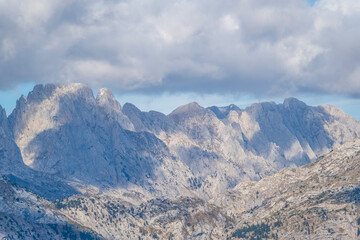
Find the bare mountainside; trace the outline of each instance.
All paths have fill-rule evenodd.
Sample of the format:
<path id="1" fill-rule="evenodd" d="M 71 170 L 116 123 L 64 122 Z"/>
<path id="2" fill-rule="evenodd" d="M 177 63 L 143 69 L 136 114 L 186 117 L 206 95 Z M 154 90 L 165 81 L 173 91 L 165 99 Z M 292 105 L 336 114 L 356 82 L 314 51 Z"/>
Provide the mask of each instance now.
<path id="1" fill-rule="evenodd" d="M 0 175 L 0 239 L 54 239 L 58 240 L 67 239 L 103 239 L 102 237 L 89 229 L 85 228 L 78 224 L 69 220 L 57 210 L 53 203 L 46 200 L 24 189 L 13 184 L 6 176 Z"/>
<path id="2" fill-rule="evenodd" d="M 360 139 L 348 143 L 338 149 L 320 157 L 317 161 L 301 167 L 282 170 L 273 176 L 267 177 L 257 182 L 246 182 L 238 184 L 235 188 L 208 201 L 197 198 L 156 199 L 138 204 L 132 204 L 113 197 L 103 196 L 90 197 L 76 196 L 57 202 L 57 206 L 63 214 L 110 239 L 133 239 L 137 237 L 144 239 L 158 238 L 163 239 L 272 239 L 359 239 L 360 215 Z"/>
<path id="3" fill-rule="evenodd" d="M 255 182 L 240 182 L 235 188 L 206 201 L 197 197 L 158 198 L 138 203 L 132 203 L 118 196 L 109 194 L 76 195 L 51 203 L 22 189 L 9 184 L 6 178 L 0 181 L 2 189 L 11 193 L 1 200 L 2 214 L 0 221 L 0 235 L 19 237 L 18 233 L 33 237 L 34 233 L 55 239 L 59 236 L 65 239 L 103 239 L 267 239 L 359 239 L 360 226 L 360 139 L 347 143 L 335 150 L 318 158 L 315 162 L 296 168 L 285 169 L 274 175 Z M 24 212 L 28 207 L 29 211 L 24 215 L 18 213 L 15 218 L 13 212 Z"/>
<path id="4" fill-rule="evenodd" d="M 67 187 L 74 192 L 90 193 L 116 191 L 120 194 L 130 195 L 137 200 L 150 199 L 157 197 L 197 196 L 205 200 L 212 198 L 244 181 L 260 180 L 264 177 L 272 175 L 283 168 L 300 166 L 310 162 L 322 154 L 348 141 L 360 136 L 360 124 L 352 117 L 346 114 L 341 110 L 331 106 L 312 107 L 294 98 L 286 99 L 282 105 L 271 102 L 257 103 L 243 110 L 235 106 L 203 108 L 196 103 L 181 106 L 168 115 L 153 111 L 142 112 L 129 102 L 122 106 L 116 100 L 109 89 L 101 89 L 95 99 L 91 89 L 81 84 L 72 84 L 64 85 L 50 84 L 35 86 L 33 91 L 19 99 L 15 109 L 8 118 L 2 116 L 4 133 L 9 136 L 6 145 L 13 147 L 16 157 L 5 157 L 5 159 L 17 159 L 20 164 L 36 173 L 48 177 L 59 190 L 59 197 L 64 196 Z M 14 172 L 13 177 L 19 185 L 29 182 L 21 174 Z M 41 196 L 48 197 L 50 191 L 44 191 Z"/>

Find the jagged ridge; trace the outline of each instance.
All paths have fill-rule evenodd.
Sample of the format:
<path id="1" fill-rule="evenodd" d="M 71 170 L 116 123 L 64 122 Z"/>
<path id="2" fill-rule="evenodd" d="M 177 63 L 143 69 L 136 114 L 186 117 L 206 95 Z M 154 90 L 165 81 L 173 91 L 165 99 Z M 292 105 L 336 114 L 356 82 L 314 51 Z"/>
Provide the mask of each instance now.
<path id="1" fill-rule="evenodd" d="M 56 205 L 61 213 L 109 238 L 132 238 L 141 235 L 147 236 L 204 238 L 213 237 L 220 238 L 241 236 L 255 230 L 265 229 L 265 236 L 283 236 L 287 232 L 292 232 L 295 238 L 309 232 L 309 223 L 297 225 L 297 230 L 290 227 L 304 217 L 295 218 L 287 224 L 279 225 L 278 219 L 290 218 L 294 212 L 296 216 L 306 216 L 305 212 L 300 209 L 301 205 L 316 206 L 318 200 L 331 201 L 325 207 L 333 208 L 333 199 L 351 204 L 346 206 L 347 211 L 351 210 L 352 216 L 340 224 L 353 223 L 356 212 L 353 203 L 357 204 L 357 186 L 359 179 L 343 177 L 346 172 L 332 171 L 348 167 L 356 171 L 349 174 L 356 177 L 357 165 L 352 165 L 347 161 L 337 161 L 334 166 L 330 160 L 323 166 L 323 160 L 294 171 L 286 170 L 266 179 L 283 168 L 301 166 L 347 141 L 357 138 L 360 134 L 360 125 L 354 118 L 331 106 L 311 107 L 294 98 L 286 99 L 282 105 L 269 102 L 255 104 L 245 109 L 240 109 L 235 106 L 202 108 L 197 102 L 180 107 L 167 116 L 156 111 L 142 112 L 133 105 L 127 103 L 122 108 L 109 89 L 101 89 L 95 99 L 91 89 L 82 84 L 49 84 L 35 86 L 28 96 L 21 96 L 12 114 L 8 117 L 0 107 L 0 140 L 1 172 L 7 175 L 9 180 L 51 200 L 67 197 Z M 325 174 L 334 176 L 326 179 L 345 187 L 339 190 L 331 185 L 322 185 L 315 179 Z M 308 198 L 301 186 L 314 186 L 319 198 Z M 353 236 L 354 228 L 348 227 L 349 231 L 336 237 Z M 343 214 L 338 211 L 329 215 L 332 221 Z M 302 201 L 288 201 L 293 196 Z M 251 226 L 242 225 L 244 221 L 250 221 Z M 329 232 L 342 232 L 334 227 Z M 320 236 L 328 236 L 323 228 Z M 257 183 L 244 181 L 262 179 Z M 326 192 L 318 191 L 321 187 L 327 188 Z M 261 226 L 259 219 L 267 220 Z M 121 232 L 115 231 L 119 223 Z M 340 184 L 336 179 L 346 179 Z M 113 212 L 114 207 L 123 212 Z M 89 214 L 89 209 L 98 214 Z M 311 189 L 304 188 L 308 194 Z M 80 192 L 84 195 L 73 195 Z M 341 154 L 336 156 L 342 160 Z"/>
<path id="2" fill-rule="evenodd" d="M 90 185 L 100 190 L 109 187 L 119 187 L 126 190 L 132 189 L 148 196 L 162 196 L 166 193 L 175 196 L 181 192 L 188 196 L 195 195 L 207 199 L 232 187 L 242 181 L 257 180 L 273 174 L 286 167 L 300 166 L 310 162 L 320 155 L 360 135 L 360 125 L 355 119 L 332 107 L 311 107 L 294 98 L 286 99 L 282 105 L 271 102 L 259 103 L 242 110 L 233 105 L 221 108 L 204 108 L 194 102 L 180 107 L 167 116 L 156 111 L 142 112 L 133 105 L 128 103 L 121 107 L 109 89 L 101 89 L 95 98 L 90 88 L 82 84 L 70 84 L 60 85 L 50 84 L 35 86 L 28 96 L 20 98 L 15 109 L 8 119 L 10 131 L 20 151 L 25 164 L 36 171 L 54 175 L 67 180 L 82 191 Z"/>

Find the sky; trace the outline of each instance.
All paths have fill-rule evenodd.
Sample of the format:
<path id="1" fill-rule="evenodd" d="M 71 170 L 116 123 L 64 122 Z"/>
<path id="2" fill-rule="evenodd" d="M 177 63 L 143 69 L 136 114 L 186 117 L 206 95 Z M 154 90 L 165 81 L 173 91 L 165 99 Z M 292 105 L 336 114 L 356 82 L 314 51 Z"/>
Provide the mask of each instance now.
<path id="1" fill-rule="evenodd" d="M 280 103 L 285 97 L 294 96 L 311 105 L 331 104 L 342 108 L 360 120 L 360 27 L 360 1 L 356 0 L 226 0 L 222 1 L 208 0 L 176 0 L 172 1 L 158 0 L 70 0 L 66 1 L 54 0 L 0 0 L 0 103 L 10 113 L 21 93 L 26 95 L 35 84 L 80 82 L 88 85 L 96 91 L 102 87 L 110 88 L 122 104 L 129 101 L 146 111 L 152 109 L 168 113 L 176 107 L 195 100 L 204 106 L 236 104 L 243 107 L 257 101 L 274 101 Z"/>

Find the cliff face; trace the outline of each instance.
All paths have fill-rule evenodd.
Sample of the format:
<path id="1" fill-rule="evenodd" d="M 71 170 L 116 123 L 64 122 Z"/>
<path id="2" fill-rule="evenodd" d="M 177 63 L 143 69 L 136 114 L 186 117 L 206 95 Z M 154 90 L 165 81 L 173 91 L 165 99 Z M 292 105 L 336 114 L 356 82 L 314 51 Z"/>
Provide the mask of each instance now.
<path id="1" fill-rule="evenodd" d="M 234 188 L 207 201 L 194 197 L 180 197 L 173 199 L 154 199 L 137 204 L 133 204 L 116 197 L 107 195 L 86 197 L 82 196 L 75 196 L 59 201 L 57 205 L 60 212 L 75 221 L 101 234 L 108 239 L 133 239 L 139 237 L 146 239 L 156 238 L 163 239 L 308 239 L 358 239 L 360 226 L 360 178 L 360 140 L 355 140 L 347 143 L 328 154 L 322 156 L 314 162 L 301 167 L 281 170 L 279 173 L 256 182 L 241 182 Z M 79 202 L 78 206 L 74 207 L 73 202 Z"/>
<path id="2" fill-rule="evenodd" d="M 0 106 L 0 173 L 5 175 L 0 182 L 0 189 L 3 193 L 0 199 L 0 213 L 12 221 L 0 217 L 0 236 L 18 237 L 17 232 L 26 231 L 24 236 L 63 239 L 67 231 L 72 233 L 71 237 L 78 238 L 82 236 L 112 239 L 157 238 L 187 239 L 266 238 L 332 238 L 353 239 L 357 237 L 359 218 L 359 179 L 360 125 L 356 120 L 339 109 L 331 106 L 312 107 L 294 98 L 286 99 L 281 105 L 272 102 L 258 103 L 242 110 L 235 106 L 203 108 L 195 102 L 179 107 L 167 116 L 155 111 L 143 112 L 131 104 L 120 105 L 109 89 L 101 89 L 95 99 L 91 89 L 81 84 L 57 85 L 36 85 L 33 91 L 19 99 L 15 109 L 8 118 Z"/>
<path id="3" fill-rule="evenodd" d="M 55 239 L 59 240 L 64 239 L 103 239 L 100 235 L 74 222 L 70 221 L 56 209 L 53 203 L 46 200 L 33 193 L 13 184 L 9 178 L 0 174 L 0 237 L 3 239 Z"/>
<path id="4" fill-rule="evenodd" d="M 53 174 L 85 186 L 90 185 L 98 187 L 115 186 L 123 188 L 141 189 L 153 196 L 161 196 L 165 193 L 169 194 L 169 185 L 173 195 L 183 192 L 196 195 L 208 199 L 242 181 L 257 180 L 275 173 L 283 168 L 300 166 L 310 162 L 320 155 L 360 135 L 360 124 L 350 116 L 333 107 L 311 107 L 294 98 L 286 99 L 283 104 L 276 104 L 271 102 L 255 104 L 243 110 L 235 106 L 203 108 L 196 103 L 191 103 L 180 107 L 167 116 L 156 111 L 142 112 L 131 104 L 120 105 L 109 89 L 101 89 L 96 99 L 90 88 L 81 84 L 57 85 L 37 85 L 27 97 L 21 97 L 8 121 L 15 141 L 21 151 L 22 159 L 26 165 L 37 171 Z"/>
<path id="5" fill-rule="evenodd" d="M 299 239 L 359 239 L 360 213 L 359 209 L 360 197 L 360 139 L 349 142 L 337 149 L 321 157 L 313 163 L 297 168 L 283 170 L 273 176 L 265 178 L 258 182 L 240 183 L 233 189 L 209 201 L 219 206 L 228 214 L 237 220 L 232 227 L 238 231 L 233 231 L 232 236 L 249 236 L 255 232 L 246 233 L 247 226 L 243 223 L 265 223 L 271 226 L 267 232 L 269 236 L 275 235 L 282 239 L 294 238 Z"/>
<path id="6" fill-rule="evenodd" d="M 20 151 L 16 144 L 14 140 L 13 135 L 9 127 L 8 121 L 5 110 L 0 106 L 0 170 L 3 172 L 8 172 L 10 169 L 18 167 L 22 165 L 24 165 L 23 164 Z"/>
<path id="7" fill-rule="evenodd" d="M 19 101 L 16 108 L 10 116 L 9 121 L 11 122 L 15 140 L 21 151 L 24 163 L 35 171 L 54 175 L 69 181 L 81 190 L 87 189 L 92 186 L 99 188 L 118 187 L 124 189 L 135 188 L 156 194 L 160 191 L 165 193 L 165 187 L 172 186 L 169 181 L 174 178 L 178 179 L 177 184 L 182 184 L 176 188 L 172 188 L 173 194 L 177 194 L 180 189 L 184 189 L 181 185 L 187 184 L 182 172 L 178 169 L 183 167 L 174 161 L 165 144 L 151 133 L 140 131 L 134 131 L 134 126 L 122 112 L 120 104 L 115 100 L 111 92 L 105 89 L 101 89 L 96 100 L 93 95 L 91 89 L 81 84 L 72 84 L 70 85 L 56 85 L 36 86 L 33 92 L 27 97 L 22 97 Z"/>

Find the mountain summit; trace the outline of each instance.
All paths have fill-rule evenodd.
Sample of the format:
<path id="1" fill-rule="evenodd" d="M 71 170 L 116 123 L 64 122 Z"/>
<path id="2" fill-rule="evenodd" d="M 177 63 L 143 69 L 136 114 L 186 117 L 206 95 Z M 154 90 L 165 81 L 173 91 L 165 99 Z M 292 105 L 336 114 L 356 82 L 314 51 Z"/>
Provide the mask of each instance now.
<path id="1" fill-rule="evenodd" d="M 258 180 L 275 173 L 283 168 L 300 166 L 310 162 L 322 154 L 360 135 L 360 124 L 352 117 L 333 107 L 312 107 L 294 98 L 286 99 L 282 105 L 271 102 L 257 103 L 245 109 L 240 109 L 235 106 L 205 108 L 194 102 L 180 107 L 167 116 L 156 111 L 142 112 L 132 104 L 126 104 L 122 107 L 109 89 L 101 88 L 95 99 L 91 89 L 83 84 L 49 84 L 35 86 L 28 96 L 20 98 L 13 113 L 6 119 L 8 132 L 20 150 L 22 160 L 27 166 L 36 171 L 57 176 L 76 185 L 79 190 L 93 186 L 100 189 L 117 186 L 121 189 L 133 189 L 149 196 L 162 196 L 166 193 L 176 195 L 180 192 L 205 198 L 211 198 L 243 181 Z M 172 191 L 167 190 L 170 185 Z"/>
<path id="2" fill-rule="evenodd" d="M 3 186 L 21 192 L 19 200 L 37 206 L 35 202 L 24 197 L 35 193 L 40 198 L 51 200 L 58 199 L 55 214 L 59 214 L 110 239 L 135 237 L 136 231 L 129 230 L 129 226 L 136 226 L 132 219 L 145 213 L 149 221 L 156 212 L 166 219 L 170 216 L 161 214 L 174 209 L 174 219 L 185 219 L 189 216 L 193 216 L 192 221 L 198 221 L 189 211 L 198 213 L 204 227 L 199 229 L 207 232 L 219 227 L 217 236 L 224 237 L 224 226 L 234 225 L 229 219 L 258 221 L 255 215 L 235 215 L 244 209 L 254 212 L 254 208 L 264 210 L 270 195 L 274 195 L 269 179 L 277 180 L 279 175 L 269 178 L 283 169 L 303 166 L 347 142 L 360 137 L 360 123 L 340 109 L 330 106 L 309 106 L 294 98 L 285 99 L 281 105 L 271 102 L 256 103 L 242 110 L 234 105 L 205 108 L 194 102 L 177 108 L 167 116 L 157 111 L 143 112 L 132 104 L 126 103 L 122 107 L 109 89 L 101 88 L 95 99 L 92 89 L 82 84 L 48 84 L 35 86 L 28 96 L 21 96 L 13 112 L 8 117 L 0 106 L 0 174 L 4 175 Z M 119 213 L 130 225 L 121 225 L 122 233 L 117 235 L 113 224 Z M 244 206 L 231 202 L 232 194 L 244 197 Z M 249 188 L 252 195 L 245 199 L 246 189 L 254 184 L 247 181 L 260 181 L 255 189 Z M 196 231 L 194 222 L 194 229 L 183 231 L 178 236 L 186 237 L 190 230 L 200 238 L 202 233 Z M 256 212 L 257 216 L 269 217 L 268 213 Z M 69 222 L 59 224 L 57 217 L 56 226 L 66 227 Z M 256 191 L 266 194 L 257 199 Z M 268 223 L 273 227 L 275 218 L 271 218 Z M 89 209 L 102 215 L 90 215 Z M 142 219 L 135 223 L 143 227 Z M 241 230 L 233 236 L 243 236 Z M 307 168 L 316 173 L 318 168 Z M 35 228 L 43 229 L 43 225 L 36 225 Z M 227 210 L 223 212 L 219 211 L 219 206 Z M 19 214 L 14 219 L 22 221 Z M 310 176 L 315 177 L 314 173 L 306 172 Z M 247 227 L 236 223 L 239 228 Z M 35 219 L 39 214 L 31 214 Z M 291 173 L 291 169 L 284 172 Z M 101 222 L 102 226 L 95 224 Z"/>

